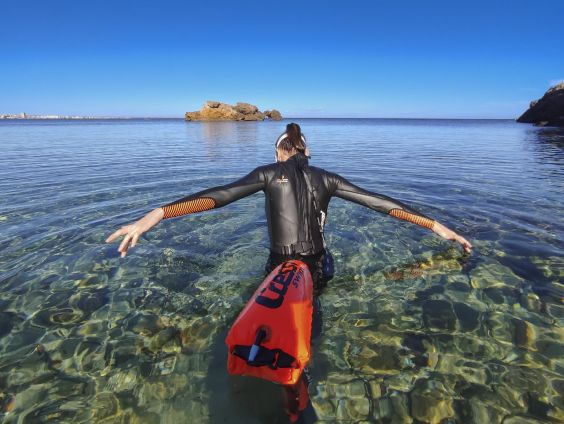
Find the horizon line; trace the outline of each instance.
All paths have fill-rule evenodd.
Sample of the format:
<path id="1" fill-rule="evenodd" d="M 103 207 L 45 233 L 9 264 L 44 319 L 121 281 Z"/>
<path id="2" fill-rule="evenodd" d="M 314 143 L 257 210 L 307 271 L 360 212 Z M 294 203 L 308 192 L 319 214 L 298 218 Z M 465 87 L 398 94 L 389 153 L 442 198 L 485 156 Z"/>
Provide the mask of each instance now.
<path id="1" fill-rule="evenodd" d="M 29 117 L 23 118 L 2 118 L 0 121 L 35 120 L 86 120 L 121 119 L 125 120 L 130 119 L 172 119 L 185 120 L 185 117 L 173 116 L 127 116 L 111 115 L 105 116 L 55 115 L 50 115 L 54 117 L 48 117 L 49 115 L 29 115 Z M 293 116 L 281 118 L 282 120 L 301 119 L 377 119 L 420 120 L 514 120 L 518 119 L 513 117 L 499 118 L 471 117 L 378 117 L 370 116 L 362 117 L 356 116 L 352 117 L 346 116 L 320 117 L 308 117 Z M 186 121 L 189 122 L 252 122 L 277 121 L 266 119 L 263 121 L 246 121 L 224 120 L 218 120 Z M 61 116 L 59 119 L 53 116 Z M 45 116 L 43 119 L 41 116 Z"/>

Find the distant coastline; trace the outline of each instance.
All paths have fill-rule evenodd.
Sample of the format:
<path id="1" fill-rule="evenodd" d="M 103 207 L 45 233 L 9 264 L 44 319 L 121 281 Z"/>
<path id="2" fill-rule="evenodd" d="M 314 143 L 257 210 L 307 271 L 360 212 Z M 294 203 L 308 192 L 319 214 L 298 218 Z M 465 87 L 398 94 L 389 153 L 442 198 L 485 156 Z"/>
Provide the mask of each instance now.
<path id="1" fill-rule="evenodd" d="M 128 117 L 104 116 L 87 116 L 65 115 L 33 115 L 27 114 L 22 112 L 18 114 L 0 114 L 0 120 L 31 120 L 35 119 L 40 120 L 104 120 L 113 119 L 117 120 L 134 119 L 159 119 L 157 118 L 150 118 Z"/>

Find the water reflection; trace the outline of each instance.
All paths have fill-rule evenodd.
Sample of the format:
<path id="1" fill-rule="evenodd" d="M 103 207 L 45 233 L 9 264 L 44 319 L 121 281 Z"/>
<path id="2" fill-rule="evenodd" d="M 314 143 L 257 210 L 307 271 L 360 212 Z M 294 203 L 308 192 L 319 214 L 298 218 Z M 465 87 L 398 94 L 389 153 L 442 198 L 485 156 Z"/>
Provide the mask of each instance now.
<path id="1" fill-rule="evenodd" d="M 530 144 L 535 158 L 539 160 L 544 165 L 548 164 L 557 165 L 560 169 L 554 169 L 553 172 L 563 172 L 561 167 L 564 163 L 564 128 L 547 127 L 545 128 L 532 128 L 527 131 L 527 140 Z"/>

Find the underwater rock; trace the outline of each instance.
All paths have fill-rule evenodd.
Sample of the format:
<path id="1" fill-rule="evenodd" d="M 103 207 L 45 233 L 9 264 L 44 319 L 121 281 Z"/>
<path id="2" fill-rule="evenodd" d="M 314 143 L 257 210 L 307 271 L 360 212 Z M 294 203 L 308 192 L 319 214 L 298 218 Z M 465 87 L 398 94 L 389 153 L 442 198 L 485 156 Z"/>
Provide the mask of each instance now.
<path id="1" fill-rule="evenodd" d="M 438 294 L 442 294 L 445 290 L 444 286 L 436 285 L 434 285 L 430 287 L 423 290 L 420 290 L 415 293 L 416 298 L 419 300 L 426 300 L 433 295 Z"/>
<path id="2" fill-rule="evenodd" d="M 82 311 L 87 316 L 91 315 L 92 313 L 100 308 L 108 302 L 109 293 L 109 289 L 106 287 L 95 290 L 84 290 L 72 296 L 69 301 L 70 305 Z"/>
<path id="3" fill-rule="evenodd" d="M 1 392 L 0 393 L 0 414 L 9 413 L 13 411 L 15 407 L 16 401 L 15 397 L 7 393 Z"/>
<path id="4" fill-rule="evenodd" d="M 454 311 L 458 319 L 461 330 L 466 331 L 473 331 L 478 327 L 479 323 L 479 319 L 480 313 L 474 309 L 464 303 L 456 302 L 454 304 Z"/>
<path id="5" fill-rule="evenodd" d="M 154 352 L 162 349 L 165 345 L 171 341 L 176 340 L 180 337 L 180 333 L 177 329 L 172 327 L 168 327 L 168 328 L 161 330 L 156 335 L 152 337 L 149 343 L 149 349 Z"/>
<path id="6" fill-rule="evenodd" d="M 388 397 L 384 397 L 373 401 L 372 416 L 371 418 L 377 422 L 392 423 L 402 423 L 409 424 L 413 423 L 413 420 L 409 413 L 409 400 L 405 393 L 401 392 L 393 392 Z"/>
<path id="7" fill-rule="evenodd" d="M 134 389 L 138 383 L 138 377 L 136 372 L 132 369 L 123 372 L 119 371 L 110 376 L 105 386 L 105 390 L 116 393 L 126 392 Z"/>
<path id="8" fill-rule="evenodd" d="M 433 329 L 446 330 L 451 331 L 455 329 L 456 323 L 456 316 L 453 310 L 453 306 L 449 301 L 443 300 L 426 300 L 423 304 L 423 318 L 426 326 Z"/>
<path id="9" fill-rule="evenodd" d="M 322 420 L 335 420 L 335 408 L 333 404 L 330 400 L 317 398 L 312 398 L 312 404 L 319 419 Z"/>
<path id="10" fill-rule="evenodd" d="M 400 372 L 402 368 L 400 357 L 396 348 L 391 346 L 376 346 L 372 348 L 364 345 L 358 349 L 353 346 L 349 346 L 348 352 L 346 352 L 346 360 L 352 367 L 359 370 L 363 373 L 372 374 L 396 374 Z"/>
<path id="11" fill-rule="evenodd" d="M 28 422 L 35 422 L 39 423 L 50 422 L 85 422 L 87 412 L 86 403 L 78 401 L 67 401 L 64 399 L 55 399 L 40 403 L 38 406 L 31 410 L 26 411 L 26 417 L 33 417 L 33 419 Z"/>
<path id="12" fill-rule="evenodd" d="M 502 290 L 501 290 L 497 288 L 485 288 L 483 291 L 484 293 L 490 300 L 499 305 L 504 303 L 505 299 Z"/>
<path id="13" fill-rule="evenodd" d="M 489 380 L 489 374 L 484 366 L 481 363 L 468 361 L 458 355 L 442 354 L 435 370 L 441 374 L 458 376 L 457 377 L 461 380 L 456 383 L 460 391 L 477 389 L 482 392 L 487 385 Z M 472 393 L 468 393 L 468 395 L 472 395 Z"/>
<path id="14" fill-rule="evenodd" d="M 521 296 L 520 302 L 523 307 L 530 311 L 540 313 L 543 308 L 542 302 L 539 297 L 536 293 L 528 292 L 530 293 L 523 293 Z"/>
<path id="15" fill-rule="evenodd" d="M 394 413 L 393 418 L 393 422 L 402 422 L 411 423 L 412 421 L 410 416 L 409 403 L 409 399 L 406 393 L 396 391 L 396 392 L 391 393 L 389 398 L 392 404 Z"/>
<path id="16" fill-rule="evenodd" d="M 503 417 L 501 416 L 500 412 L 489 405 L 484 403 L 477 399 L 469 399 L 469 414 L 473 423 L 488 423 L 496 424 L 501 423 Z"/>
<path id="17" fill-rule="evenodd" d="M 394 391 L 397 392 L 407 392 L 411 390 L 413 386 L 416 379 L 416 374 L 409 372 L 401 372 L 391 376 L 385 376 L 385 383 L 382 383 L 381 388 L 383 393 L 387 394 Z"/>
<path id="18" fill-rule="evenodd" d="M 364 382 L 361 380 L 356 380 L 351 382 L 339 385 L 336 386 L 335 395 L 340 398 L 343 397 L 361 398 L 366 396 L 366 390 Z"/>
<path id="19" fill-rule="evenodd" d="M 510 321 L 508 318 L 506 313 L 496 311 L 492 311 L 487 314 L 487 318 L 484 322 L 484 327 L 490 334 L 492 338 L 499 342 L 503 342 L 510 345 L 513 343 L 514 336 L 513 335 L 513 329 Z"/>
<path id="20" fill-rule="evenodd" d="M 547 315 L 554 319 L 560 328 L 564 327 L 564 305 L 546 304 L 546 311 Z"/>
<path id="21" fill-rule="evenodd" d="M 510 416 L 512 417 L 507 417 L 503 420 L 503 424 L 542 424 L 547 422 L 545 421 L 540 421 L 532 418 L 528 416 Z"/>
<path id="22" fill-rule="evenodd" d="M 115 368 L 125 368 L 129 366 L 130 361 L 134 361 L 137 357 L 138 353 L 136 346 L 131 339 L 125 339 L 119 344 L 115 342 L 106 343 L 106 348 L 104 353 L 105 369 L 100 374 L 104 376 L 110 373 Z"/>
<path id="23" fill-rule="evenodd" d="M 464 281 L 454 281 L 449 284 L 448 289 L 463 293 L 469 293 L 472 289 L 468 282 Z"/>
<path id="24" fill-rule="evenodd" d="M 164 378 L 150 378 L 144 381 L 139 389 L 138 397 L 140 406 L 146 405 L 148 406 L 155 403 L 155 401 L 160 402 L 168 400 L 173 398 L 185 389 L 188 384 L 188 379 L 184 376 L 176 374 L 172 374 Z"/>
<path id="25" fill-rule="evenodd" d="M 410 349 L 416 353 L 423 353 L 427 352 L 427 347 L 432 344 L 432 338 L 424 334 L 414 333 L 406 333 L 402 341 L 402 345 Z"/>
<path id="26" fill-rule="evenodd" d="M 415 389 L 410 393 L 411 405 L 411 413 L 413 417 L 420 421 L 427 423 L 438 423 L 447 418 L 454 417 L 455 413 L 454 412 L 452 400 L 450 398 L 446 398 L 440 391 L 433 389 Z"/>
<path id="27" fill-rule="evenodd" d="M 218 330 L 218 327 L 216 326 L 207 318 L 198 318 L 189 322 L 186 327 L 181 329 L 180 334 L 181 342 L 183 349 L 193 351 L 202 351 L 209 345 L 210 341 L 214 336 Z"/>
<path id="28" fill-rule="evenodd" d="M 381 397 L 383 392 L 382 385 L 382 381 L 380 380 L 371 380 L 369 381 L 370 393 L 373 399 L 376 399 Z"/>
<path id="29" fill-rule="evenodd" d="M 0 338 L 3 337 L 11 332 L 14 326 L 14 323 L 17 317 L 17 315 L 13 312 L 0 312 Z"/>
<path id="30" fill-rule="evenodd" d="M 83 312 L 74 310 L 71 308 L 63 308 L 61 309 L 47 309 L 41 310 L 34 314 L 32 320 L 32 324 L 39 327 L 46 328 L 55 326 L 70 327 L 83 320 Z"/>
<path id="31" fill-rule="evenodd" d="M 529 350 L 536 351 L 535 343 L 537 336 L 537 332 L 535 328 L 532 324 L 520 319 L 513 318 L 511 321 L 513 325 L 514 331 L 513 335 L 514 337 L 514 342 L 516 346 Z"/>
<path id="32" fill-rule="evenodd" d="M 541 340 L 537 341 L 535 345 L 538 351 L 549 358 L 558 360 L 559 359 L 564 358 L 564 344 L 558 342 L 554 340 L 548 340 L 544 339 L 546 340 Z"/>
<path id="33" fill-rule="evenodd" d="M 95 288 L 107 283 L 108 277 L 106 274 L 94 274 L 92 275 L 86 275 L 78 279 L 75 284 L 79 288 Z"/>
<path id="34" fill-rule="evenodd" d="M 171 374 L 174 370 L 176 365 L 177 360 L 177 356 L 170 356 L 155 364 L 154 365 L 151 374 L 154 375 L 167 375 Z"/>
<path id="35" fill-rule="evenodd" d="M 77 334 L 83 336 L 98 335 L 105 331 L 107 327 L 107 322 L 99 320 L 101 321 L 88 321 L 81 325 L 77 329 Z"/>
<path id="36" fill-rule="evenodd" d="M 525 396 L 526 401 L 528 409 L 528 414 L 543 420 L 549 419 L 549 414 L 554 408 L 549 404 L 541 399 L 538 394 L 529 392 L 527 392 Z"/>
<path id="37" fill-rule="evenodd" d="M 372 413 L 374 420 L 381 420 L 385 422 L 388 422 L 393 413 L 393 404 L 389 398 L 381 398 L 373 402 L 374 405 Z"/>
<path id="38" fill-rule="evenodd" d="M 150 336 L 155 334 L 163 328 L 158 315 L 145 313 L 138 313 L 128 320 L 126 329 L 138 334 Z"/>
<path id="39" fill-rule="evenodd" d="M 360 420 L 368 418 L 368 415 L 370 411 L 370 403 L 368 399 L 364 398 L 360 399 L 341 399 L 337 400 L 336 419 L 341 421 L 346 420 L 346 421 L 353 420 Z"/>
<path id="40" fill-rule="evenodd" d="M 93 421 L 98 422 L 103 419 L 114 417 L 118 414 L 120 410 L 119 405 L 119 401 L 113 393 L 107 392 L 102 392 L 95 395 L 91 402 L 92 417 Z"/>
<path id="41" fill-rule="evenodd" d="M 524 281 L 519 277 L 508 267 L 500 264 L 496 262 L 497 263 L 480 264 L 473 269 L 470 274 L 471 284 L 473 288 L 479 288 L 484 289 L 490 287 L 505 287 L 503 286 L 519 287 Z"/>

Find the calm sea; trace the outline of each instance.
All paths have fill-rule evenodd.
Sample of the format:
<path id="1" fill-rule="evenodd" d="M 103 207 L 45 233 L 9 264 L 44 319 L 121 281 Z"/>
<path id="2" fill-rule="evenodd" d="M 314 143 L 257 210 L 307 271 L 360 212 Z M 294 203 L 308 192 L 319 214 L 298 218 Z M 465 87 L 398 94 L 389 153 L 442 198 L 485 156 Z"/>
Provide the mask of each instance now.
<path id="1" fill-rule="evenodd" d="M 153 208 L 198 190 L 229 182 L 274 159 L 273 144 L 287 122 L 186 123 L 181 120 L 104 120 L 96 121 L 0 121 L 0 416 L 7 423 L 64 422 L 147 423 L 211 422 L 248 423 L 285 422 L 280 388 L 272 383 L 226 375 L 226 331 L 262 279 L 269 247 L 262 192 L 217 210 L 161 222 L 124 260 L 103 240 L 118 227 L 137 219 Z M 463 234 L 476 246 L 470 256 L 425 230 L 335 198 L 330 205 L 327 239 L 336 261 L 336 276 L 321 295 L 324 331 L 313 343 L 311 398 L 319 419 L 332 422 L 529 423 L 564 421 L 564 288 L 563 225 L 564 195 L 564 130 L 485 120 L 298 119 L 312 149 L 311 163 L 342 175 L 366 189 L 400 199 Z"/>

